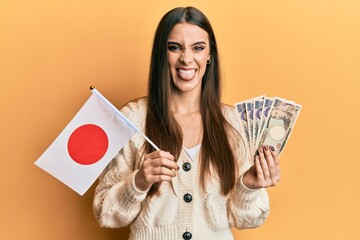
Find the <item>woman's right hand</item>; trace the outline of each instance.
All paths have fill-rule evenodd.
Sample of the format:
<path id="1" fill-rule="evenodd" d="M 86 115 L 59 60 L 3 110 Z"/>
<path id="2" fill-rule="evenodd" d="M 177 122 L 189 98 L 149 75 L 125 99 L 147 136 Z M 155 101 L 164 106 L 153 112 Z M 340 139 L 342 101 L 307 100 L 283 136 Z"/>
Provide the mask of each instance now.
<path id="1" fill-rule="evenodd" d="M 172 181 L 172 178 L 176 176 L 176 172 L 178 171 L 179 167 L 175 161 L 174 156 L 167 152 L 159 150 L 160 151 L 155 151 L 146 155 L 143 163 L 138 171 L 135 176 L 135 184 L 138 189 L 142 191 L 148 191 L 152 185 L 157 182 L 168 181 Z"/>

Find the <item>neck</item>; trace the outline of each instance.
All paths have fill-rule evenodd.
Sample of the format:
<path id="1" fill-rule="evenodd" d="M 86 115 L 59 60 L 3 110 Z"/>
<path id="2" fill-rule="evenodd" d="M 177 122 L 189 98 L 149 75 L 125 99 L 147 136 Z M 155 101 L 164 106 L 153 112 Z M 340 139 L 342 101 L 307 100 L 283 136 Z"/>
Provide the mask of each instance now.
<path id="1" fill-rule="evenodd" d="M 190 92 L 185 92 L 180 93 L 176 92 L 173 92 L 171 98 L 171 109 L 173 113 L 186 114 L 197 112 L 199 112 L 201 108 L 201 95 L 200 93 Z"/>

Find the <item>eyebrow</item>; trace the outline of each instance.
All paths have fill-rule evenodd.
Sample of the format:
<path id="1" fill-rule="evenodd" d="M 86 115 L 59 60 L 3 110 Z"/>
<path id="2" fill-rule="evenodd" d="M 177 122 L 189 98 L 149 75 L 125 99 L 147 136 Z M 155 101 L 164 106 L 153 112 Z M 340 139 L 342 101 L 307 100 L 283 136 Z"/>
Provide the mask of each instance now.
<path id="1" fill-rule="evenodd" d="M 202 44 L 206 45 L 206 42 L 204 41 L 200 41 L 198 42 L 194 42 L 196 43 L 192 44 L 192 46 L 200 44 Z M 182 45 L 180 43 L 176 42 L 169 41 L 168 44 L 168 45 L 173 44 L 178 45 Z"/>

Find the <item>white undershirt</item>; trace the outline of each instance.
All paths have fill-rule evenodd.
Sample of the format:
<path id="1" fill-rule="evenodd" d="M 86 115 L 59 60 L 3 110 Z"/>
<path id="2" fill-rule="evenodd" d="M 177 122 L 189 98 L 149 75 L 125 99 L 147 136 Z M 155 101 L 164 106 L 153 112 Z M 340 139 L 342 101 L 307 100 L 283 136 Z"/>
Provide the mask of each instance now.
<path id="1" fill-rule="evenodd" d="M 195 156 L 198 152 L 201 146 L 201 144 L 199 144 L 191 148 L 189 148 L 183 147 L 188 156 L 192 159 L 194 159 Z"/>

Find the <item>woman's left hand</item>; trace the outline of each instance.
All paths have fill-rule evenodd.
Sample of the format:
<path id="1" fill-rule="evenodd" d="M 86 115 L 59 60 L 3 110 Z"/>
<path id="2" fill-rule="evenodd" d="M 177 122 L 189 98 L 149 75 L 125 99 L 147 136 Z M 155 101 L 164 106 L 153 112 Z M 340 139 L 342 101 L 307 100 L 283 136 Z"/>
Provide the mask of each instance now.
<path id="1" fill-rule="evenodd" d="M 265 188 L 267 187 L 274 186 L 278 183 L 280 179 L 280 175 L 279 160 L 278 155 L 272 146 L 263 146 L 258 149 L 258 155 L 255 156 L 255 163 L 244 175 L 242 181 L 245 186 L 251 189 Z"/>

